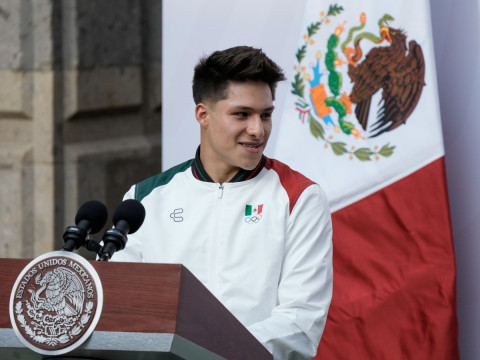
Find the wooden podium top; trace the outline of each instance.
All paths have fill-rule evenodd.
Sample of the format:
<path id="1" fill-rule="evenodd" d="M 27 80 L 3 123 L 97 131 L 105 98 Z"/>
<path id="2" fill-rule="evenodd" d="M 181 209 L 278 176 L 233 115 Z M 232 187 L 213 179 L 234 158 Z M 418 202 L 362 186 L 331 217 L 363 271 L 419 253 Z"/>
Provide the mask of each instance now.
<path id="1" fill-rule="evenodd" d="M 272 359 L 272 356 L 251 334 L 184 266 L 176 264 L 156 264 L 90 261 L 97 272 L 103 287 L 103 310 L 99 321 L 91 338 L 67 356 L 92 356 L 97 359 L 183 359 Z M 42 359 L 42 355 L 36 353 L 11 339 L 10 332 L 14 337 L 9 315 L 10 293 L 18 275 L 31 260 L 25 259 L 0 259 L 0 340 L 0 355 L 20 356 L 25 353 L 34 357 L 17 357 L 21 359 Z M 132 357 L 136 352 L 139 357 Z"/>

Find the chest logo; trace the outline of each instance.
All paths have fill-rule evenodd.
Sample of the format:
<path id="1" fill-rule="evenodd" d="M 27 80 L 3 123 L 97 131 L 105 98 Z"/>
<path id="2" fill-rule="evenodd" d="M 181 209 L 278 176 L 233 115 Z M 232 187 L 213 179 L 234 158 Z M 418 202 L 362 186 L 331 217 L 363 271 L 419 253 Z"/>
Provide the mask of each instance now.
<path id="1" fill-rule="evenodd" d="M 245 222 L 248 224 L 254 224 L 259 222 L 262 218 L 263 204 L 261 204 L 256 206 L 250 205 L 246 205 L 245 210 Z"/>
<path id="2" fill-rule="evenodd" d="M 183 221 L 183 217 L 182 215 L 184 211 L 183 208 L 177 208 L 170 214 L 170 218 L 175 222 L 181 222 Z"/>

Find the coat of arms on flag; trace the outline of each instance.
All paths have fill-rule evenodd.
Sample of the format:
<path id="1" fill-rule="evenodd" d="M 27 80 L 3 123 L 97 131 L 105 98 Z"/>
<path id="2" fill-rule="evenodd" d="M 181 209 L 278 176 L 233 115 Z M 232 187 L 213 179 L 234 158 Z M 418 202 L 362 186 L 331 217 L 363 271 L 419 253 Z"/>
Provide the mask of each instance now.
<path id="1" fill-rule="evenodd" d="M 292 59 L 286 104 L 279 124 L 275 155 L 279 160 L 294 165 L 295 169 L 318 182 L 326 192 L 333 211 L 348 205 L 409 174 L 443 155 L 443 149 L 435 70 L 433 49 L 431 45 L 431 30 L 421 3 L 410 9 L 397 2 L 389 1 L 321 3 L 307 0 L 297 46 L 291 50 Z"/>
<path id="2" fill-rule="evenodd" d="M 381 134 L 392 131 L 406 122 L 416 107 L 425 84 L 425 64 L 421 47 L 414 39 L 408 40 L 405 30 L 389 25 L 395 18 L 386 13 L 378 19 L 368 19 L 365 12 L 358 14 L 357 21 L 353 23 L 343 20 L 325 37 L 316 36 L 323 30 L 321 25 L 330 23 L 332 17 L 342 18 L 343 6 L 331 5 L 327 12 L 320 12 L 319 18 L 308 25 L 301 44 L 296 53 L 295 75 L 291 85 L 291 93 L 297 97 L 295 105 L 299 118 L 303 124 L 307 124 L 312 135 L 323 142 L 325 148 L 330 148 L 335 155 L 349 155 L 349 159 L 356 159 L 363 161 L 391 157 L 396 146 L 386 142 L 382 143 Z M 373 31 L 365 30 L 367 21 L 375 21 L 377 28 Z M 364 139 L 379 137 L 378 142 L 371 147 Z M 378 105 L 371 102 L 376 94 L 380 99 Z M 370 112 L 377 113 L 370 117 Z"/>

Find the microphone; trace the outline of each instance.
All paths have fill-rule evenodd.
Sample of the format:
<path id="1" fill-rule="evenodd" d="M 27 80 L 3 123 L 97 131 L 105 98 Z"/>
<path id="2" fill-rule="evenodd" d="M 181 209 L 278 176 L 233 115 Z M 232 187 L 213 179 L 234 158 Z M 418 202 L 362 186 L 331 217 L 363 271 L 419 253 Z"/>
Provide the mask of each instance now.
<path id="1" fill-rule="evenodd" d="M 117 208 L 113 216 L 113 221 L 114 227 L 106 231 L 103 238 L 104 245 L 99 254 L 99 261 L 108 261 L 113 255 L 117 251 L 124 249 L 127 242 L 128 241 L 127 234 L 131 234 L 137 231 L 143 223 L 145 216 L 145 207 L 137 200 L 130 199 L 122 202 Z"/>
<path id="2" fill-rule="evenodd" d="M 76 250 L 85 244 L 87 238 L 90 233 L 95 233 L 101 230 L 105 224 L 108 216 L 108 212 L 106 206 L 101 202 L 95 200 L 91 200 L 83 204 L 79 209 L 76 215 L 75 220 L 76 226 L 71 226 L 67 227 L 63 235 L 64 242 L 65 242 L 63 250 L 70 251 Z"/>

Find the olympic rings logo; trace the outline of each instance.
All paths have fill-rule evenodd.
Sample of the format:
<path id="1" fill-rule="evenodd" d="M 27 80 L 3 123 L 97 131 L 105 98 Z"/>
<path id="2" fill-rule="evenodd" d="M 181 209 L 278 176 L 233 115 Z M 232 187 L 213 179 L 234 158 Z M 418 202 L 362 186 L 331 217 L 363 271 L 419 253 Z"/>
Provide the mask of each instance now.
<path id="1" fill-rule="evenodd" d="M 251 216 L 245 217 L 245 222 L 248 224 L 252 224 L 257 223 L 261 220 L 262 216 L 260 213 L 258 216 Z"/>

